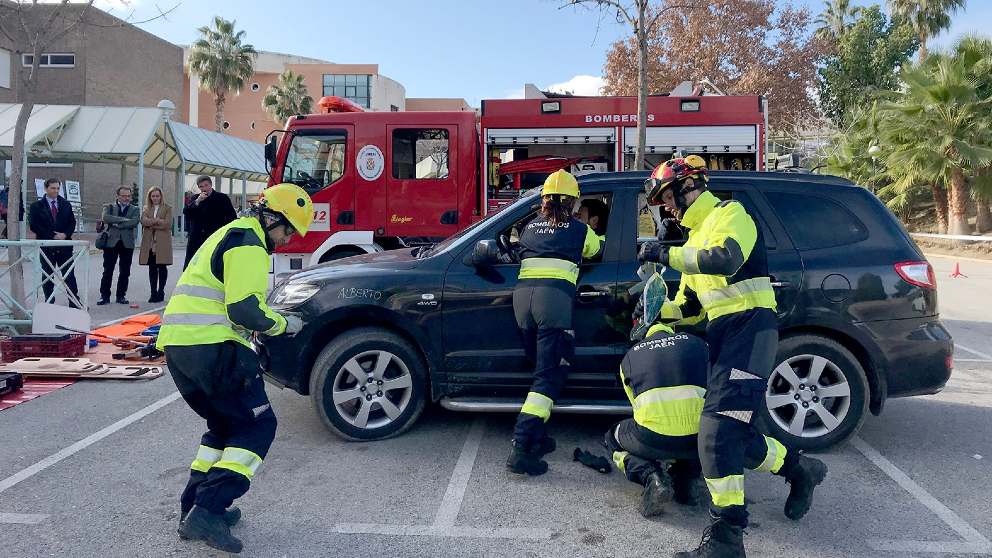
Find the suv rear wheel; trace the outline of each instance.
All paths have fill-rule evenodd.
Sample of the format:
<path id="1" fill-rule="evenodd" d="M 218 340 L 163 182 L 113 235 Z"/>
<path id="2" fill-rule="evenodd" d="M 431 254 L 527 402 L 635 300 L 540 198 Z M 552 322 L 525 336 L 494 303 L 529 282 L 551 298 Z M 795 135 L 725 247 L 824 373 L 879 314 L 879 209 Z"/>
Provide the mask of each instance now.
<path id="1" fill-rule="evenodd" d="M 360 328 L 343 334 L 331 341 L 318 356 L 312 370 L 310 385 L 311 399 L 323 423 L 336 434 L 346 439 L 358 441 L 383 439 L 400 434 L 414 424 L 425 407 L 427 378 L 426 368 L 417 350 L 404 339 L 388 331 L 376 328 Z"/>
<path id="2" fill-rule="evenodd" d="M 865 372 L 856 357 L 840 344 L 828 338 L 815 335 L 801 335 L 783 339 L 779 345 L 777 365 L 770 376 L 766 393 L 766 404 L 761 413 L 765 428 L 769 434 L 790 447 L 809 450 L 823 449 L 840 443 L 855 433 L 864 421 L 868 406 L 868 386 Z"/>

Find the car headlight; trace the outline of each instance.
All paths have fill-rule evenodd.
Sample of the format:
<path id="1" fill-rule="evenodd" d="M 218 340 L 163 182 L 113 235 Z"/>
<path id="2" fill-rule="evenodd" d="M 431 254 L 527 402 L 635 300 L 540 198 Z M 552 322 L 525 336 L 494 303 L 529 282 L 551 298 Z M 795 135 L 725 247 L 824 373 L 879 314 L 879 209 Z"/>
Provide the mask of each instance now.
<path id="1" fill-rule="evenodd" d="M 314 295 L 319 289 L 318 285 L 307 283 L 298 283 L 288 282 L 278 287 L 271 297 L 271 305 L 291 306 L 300 304 L 304 302 Z"/>

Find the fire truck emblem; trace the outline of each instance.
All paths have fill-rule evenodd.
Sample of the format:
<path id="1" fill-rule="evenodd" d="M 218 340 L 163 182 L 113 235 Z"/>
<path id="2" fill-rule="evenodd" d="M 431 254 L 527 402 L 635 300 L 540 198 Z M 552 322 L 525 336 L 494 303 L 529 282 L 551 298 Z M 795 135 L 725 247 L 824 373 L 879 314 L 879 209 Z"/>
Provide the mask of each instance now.
<path id="1" fill-rule="evenodd" d="M 384 166 L 384 157 L 382 152 L 376 145 L 367 145 L 362 147 L 357 156 L 356 167 L 360 176 L 367 181 L 372 181 L 377 179 L 381 176 Z"/>

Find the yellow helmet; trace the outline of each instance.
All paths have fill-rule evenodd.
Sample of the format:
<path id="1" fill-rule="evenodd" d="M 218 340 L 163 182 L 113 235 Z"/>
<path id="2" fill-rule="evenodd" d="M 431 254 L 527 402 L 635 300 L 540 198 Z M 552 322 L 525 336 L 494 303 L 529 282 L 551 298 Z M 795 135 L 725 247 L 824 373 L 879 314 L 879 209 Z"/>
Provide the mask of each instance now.
<path id="1" fill-rule="evenodd" d="M 565 195 L 577 198 L 580 196 L 579 186 L 575 177 L 570 173 L 564 170 L 558 170 L 548 176 L 544 183 L 541 194 L 544 195 Z"/>
<path id="2" fill-rule="evenodd" d="M 274 212 L 282 214 L 285 218 L 301 236 L 305 235 L 313 219 L 313 205 L 310 197 L 305 190 L 295 184 L 287 183 L 281 183 L 265 189 L 262 193 L 259 202 L 259 207 Z"/>

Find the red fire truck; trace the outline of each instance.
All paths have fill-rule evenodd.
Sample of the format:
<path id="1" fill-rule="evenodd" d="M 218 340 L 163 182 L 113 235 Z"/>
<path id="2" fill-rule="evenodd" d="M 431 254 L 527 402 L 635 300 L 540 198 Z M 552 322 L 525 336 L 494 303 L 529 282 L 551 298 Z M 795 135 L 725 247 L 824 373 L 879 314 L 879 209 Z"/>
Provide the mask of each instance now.
<path id="1" fill-rule="evenodd" d="M 278 251 L 273 265 L 276 274 L 352 255 L 436 241 L 457 232 L 520 196 L 521 191 L 540 184 L 548 173 L 562 167 L 579 174 L 632 169 L 636 143 L 637 101 L 635 97 L 562 97 L 482 101 L 480 115 L 470 112 L 364 112 L 347 103 L 324 98 L 319 106 L 327 113 L 296 116 L 270 137 L 265 149 L 272 183 L 291 182 L 301 185 L 312 195 L 316 215 L 310 233 Z M 703 155 L 711 169 L 763 170 L 766 117 L 764 98 L 757 96 L 650 96 L 647 117 L 646 168 L 652 168 L 676 152 Z"/>

